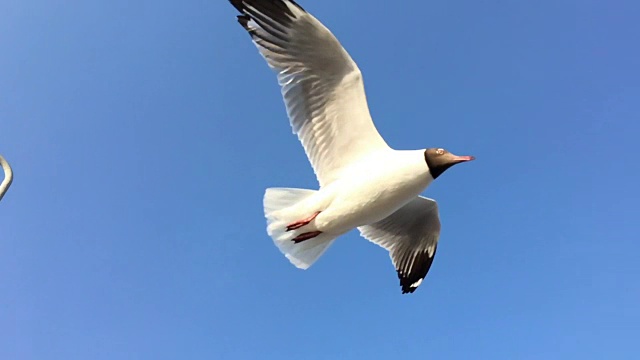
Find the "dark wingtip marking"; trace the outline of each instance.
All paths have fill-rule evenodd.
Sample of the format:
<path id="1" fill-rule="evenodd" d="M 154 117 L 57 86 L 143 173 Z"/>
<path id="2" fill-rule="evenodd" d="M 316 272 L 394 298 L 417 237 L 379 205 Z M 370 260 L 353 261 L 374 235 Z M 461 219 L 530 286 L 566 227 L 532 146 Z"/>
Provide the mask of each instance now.
<path id="1" fill-rule="evenodd" d="M 257 20 L 265 22 L 268 24 L 270 21 L 278 23 L 286 27 L 291 23 L 294 14 L 283 0 L 229 0 L 230 4 L 242 14 L 238 16 L 238 21 L 245 29 L 251 33 L 251 29 L 247 25 L 249 20 Z M 286 0 L 303 11 L 306 11 L 296 3 L 290 0 Z M 266 31 L 273 36 L 277 37 L 279 36 L 269 29 L 267 25 Z M 254 13 L 246 8 L 249 7 L 255 9 L 255 13 Z"/>
<path id="2" fill-rule="evenodd" d="M 402 294 L 413 293 L 417 290 L 418 287 L 411 287 L 408 285 L 403 285 L 402 288 Z"/>
<path id="3" fill-rule="evenodd" d="M 246 15 L 238 15 L 237 18 L 237 20 L 243 28 L 245 28 L 248 32 L 250 29 L 247 23 L 250 21 L 250 17 Z"/>
<path id="4" fill-rule="evenodd" d="M 257 9 L 262 10 L 261 12 L 268 11 L 273 11 L 277 8 L 289 15 L 293 17 L 293 14 L 286 5 L 284 0 L 232 0 L 228 1 L 241 13 L 245 14 L 246 7 L 244 6 L 244 2 Z M 306 12 L 306 10 L 296 2 L 292 0 L 288 0 L 289 2 L 303 11 Z"/>
<path id="5" fill-rule="evenodd" d="M 402 288 L 402 294 L 411 293 L 415 292 L 418 288 L 419 286 L 412 287 L 411 285 L 419 281 L 424 281 L 424 277 L 417 278 L 411 277 L 412 278 L 405 277 L 404 278 L 398 270 L 398 276 L 400 280 L 400 284 Z M 415 279 L 415 281 L 412 280 Z"/>
<path id="6" fill-rule="evenodd" d="M 432 265 L 437 249 L 437 245 L 431 257 L 426 250 L 416 257 L 413 262 L 414 266 L 410 274 L 402 274 L 400 270 L 397 270 L 397 274 L 402 288 L 402 294 L 409 293 L 413 293 L 423 282 Z M 422 281 L 418 286 L 412 287 L 411 285 L 421 281 Z"/>
<path id="7" fill-rule="evenodd" d="M 239 12 L 244 13 L 243 8 L 242 0 L 229 0 L 229 1 Z"/>

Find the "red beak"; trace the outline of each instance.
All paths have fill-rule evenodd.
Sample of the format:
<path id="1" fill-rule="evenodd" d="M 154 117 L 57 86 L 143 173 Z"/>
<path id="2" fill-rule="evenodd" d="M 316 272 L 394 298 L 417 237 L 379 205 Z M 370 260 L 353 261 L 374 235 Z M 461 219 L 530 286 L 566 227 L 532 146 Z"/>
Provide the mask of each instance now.
<path id="1" fill-rule="evenodd" d="M 460 162 L 463 162 L 475 160 L 475 157 L 473 156 L 455 156 L 454 159 Z"/>

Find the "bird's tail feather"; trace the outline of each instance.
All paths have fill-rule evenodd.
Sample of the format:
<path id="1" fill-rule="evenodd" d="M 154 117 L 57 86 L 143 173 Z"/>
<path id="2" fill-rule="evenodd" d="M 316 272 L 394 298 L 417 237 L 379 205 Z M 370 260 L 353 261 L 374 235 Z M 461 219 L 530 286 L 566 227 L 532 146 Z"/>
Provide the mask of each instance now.
<path id="1" fill-rule="evenodd" d="M 278 248 L 289 260 L 292 264 L 301 269 L 307 269 L 322 255 L 335 239 L 334 235 L 322 233 L 311 239 L 296 243 L 292 239 L 304 231 L 304 227 L 300 229 L 292 231 L 287 231 L 287 225 L 306 217 L 309 214 L 301 214 L 295 209 L 297 205 L 317 192 L 313 190 L 290 188 L 268 188 L 265 193 L 263 203 L 265 216 L 267 220 L 267 232 Z"/>

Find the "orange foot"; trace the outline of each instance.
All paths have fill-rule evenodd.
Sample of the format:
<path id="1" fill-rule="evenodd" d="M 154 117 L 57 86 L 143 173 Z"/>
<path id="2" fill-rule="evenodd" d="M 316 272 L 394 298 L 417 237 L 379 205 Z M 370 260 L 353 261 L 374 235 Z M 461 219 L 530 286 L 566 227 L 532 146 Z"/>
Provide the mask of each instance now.
<path id="1" fill-rule="evenodd" d="M 299 243 L 313 238 L 321 234 L 323 232 L 319 231 L 311 231 L 313 232 L 309 232 L 303 233 L 299 235 L 292 239 L 294 242 L 295 243 Z"/>
<path id="2" fill-rule="evenodd" d="M 298 229 L 308 224 L 316 218 L 319 213 L 320 215 L 320 211 L 318 211 L 309 217 L 302 220 L 297 221 L 287 225 L 287 231 Z"/>

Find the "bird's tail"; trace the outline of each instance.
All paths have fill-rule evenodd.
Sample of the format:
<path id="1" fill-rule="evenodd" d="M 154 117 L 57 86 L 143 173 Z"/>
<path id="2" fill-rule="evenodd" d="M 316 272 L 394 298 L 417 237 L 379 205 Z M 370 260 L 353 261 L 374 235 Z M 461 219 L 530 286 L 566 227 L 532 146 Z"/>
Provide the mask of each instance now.
<path id="1" fill-rule="evenodd" d="M 307 269 L 322 255 L 335 239 L 335 235 L 321 233 L 317 236 L 297 243 L 292 239 L 301 233 L 306 232 L 305 227 L 295 230 L 287 231 L 287 225 L 304 218 L 310 214 L 301 214 L 297 206 L 306 199 L 313 195 L 316 191 L 312 190 L 291 188 L 268 188 L 265 193 L 263 203 L 265 216 L 267 220 L 267 232 L 278 248 L 289 260 L 292 264 L 301 269 Z"/>

